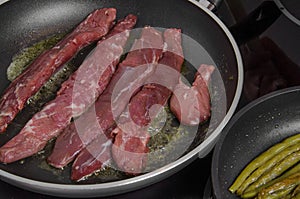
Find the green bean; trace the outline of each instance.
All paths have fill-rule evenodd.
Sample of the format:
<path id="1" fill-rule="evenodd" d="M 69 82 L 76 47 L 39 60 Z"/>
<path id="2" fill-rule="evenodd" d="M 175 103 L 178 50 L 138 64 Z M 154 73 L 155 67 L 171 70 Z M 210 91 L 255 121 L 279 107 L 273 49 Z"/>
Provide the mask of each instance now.
<path id="1" fill-rule="evenodd" d="M 291 193 L 294 188 L 300 184 L 300 173 L 296 173 L 270 186 L 263 189 L 258 193 L 257 198 L 260 199 L 272 199 L 282 198 Z"/>
<path id="2" fill-rule="evenodd" d="M 300 198 L 300 185 L 298 185 L 294 190 L 292 194 L 292 197 L 294 197 L 298 195 L 299 195 Z"/>
<path id="3" fill-rule="evenodd" d="M 273 195 L 272 197 L 273 199 L 277 199 L 290 198 L 291 196 L 291 194 L 290 194 L 294 188 L 296 186 L 292 186 L 288 187 L 283 190 L 277 192 L 271 195 Z"/>
<path id="4" fill-rule="evenodd" d="M 276 165 L 276 164 L 287 156 L 296 151 L 300 151 L 300 144 L 295 144 L 285 149 L 277 155 L 273 157 L 264 164 L 262 165 L 251 174 L 250 175 L 243 183 L 239 188 L 237 191 L 238 196 L 239 195 L 242 195 L 244 191 L 250 184 L 254 182 L 263 174 L 271 168 Z"/>
<path id="5" fill-rule="evenodd" d="M 292 198 L 290 199 L 300 199 L 300 193 L 296 194 L 298 195 L 292 196 Z"/>
<path id="6" fill-rule="evenodd" d="M 288 194 L 281 199 L 291 199 L 292 197 L 290 192 L 289 194 Z"/>
<path id="7" fill-rule="evenodd" d="M 279 176 L 288 169 L 294 165 L 297 164 L 298 161 L 300 161 L 300 150 L 289 155 L 278 163 L 277 165 L 272 168 L 267 172 L 261 176 L 258 180 L 249 186 L 245 191 L 245 192 L 257 189 L 259 187 L 269 182 Z"/>
<path id="8" fill-rule="evenodd" d="M 256 199 L 278 199 L 291 198 L 291 194 L 290 194 L 294 188 L 294 186 L 290 186 L 292 187 L 288 187 L 282 190 L 277 191 L 274 193 L 266 195 L 256 197 L 258 198 Z"/>
<path id="9" fill-rule="evenodd" d="M 241 197 L 244 198 L 252 198 L 256 196 L 260 190 L 264 188 L 272 185 L 288 177 L 289 176 L 298 172 L 300 172 L 300 163 L 298 163 L 298 164 L 289 170 L 284 173 L 284 174 L 277 178 L 271 181 L 270 182 L 263 185 L 256 189 L 252 190 L 247 190 L 243 193 Z"/>
<path id="10" fill-rule="evenodd" d="M 240 174 L 235 181 L 231 186 L 229 189 L 232 193 L 236 192 L 237 189 L 242 185 L 245 180 L 252 172 L 271 158 L 273 157 L 286 148 L 296 143 L 300 142 L 300 135 L 298 132 L 298 134 L 291 136 L 282 141 L 282 142 L 275 145 L 267 150 L 257 157 L 245 167 L 245 168 Z"/>

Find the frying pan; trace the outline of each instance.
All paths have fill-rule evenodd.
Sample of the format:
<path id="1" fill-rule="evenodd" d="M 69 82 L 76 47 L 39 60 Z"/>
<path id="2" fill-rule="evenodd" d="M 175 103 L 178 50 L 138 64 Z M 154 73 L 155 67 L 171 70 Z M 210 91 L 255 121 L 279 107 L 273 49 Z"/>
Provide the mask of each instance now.
<path id="1" fill-rule="evenodd" d="M 117 194 L 140 188 L 149 185 L 165 178 L 184 167 L 192 161 L 199 155 L 204 156 L 212 149 L 221 131 L 233 114 L 238 102 L 241 92 L 243 80 L 242 60 L 235 41 L 226 27 L 212 12 L 195 1 L 179 0 L 113 0 L 27 0 L 12 0 L 0 6 L 0 42 L 1 46 L 0 53 L 0 92 L 2 93 L 9 83 L 6 77 L 6 70 L 11 61 L 12 57 L 22 49 L 49 36 L 70 31 L 91 12 L 97 8 L 108 7 L 115 7 L 117 11 L 117 18 L 121 18 L 130 13 L 136 14 L 138 18 L 137 28 L 147 25 L 164 28 L 174 27 L 181 28 L 184 34 L 195 40 L 202 48 L 198 51 L 187 45 L 183 44 L 185 54 L 191 62 L 212 64 L 216 66 L 222 81 L 220 84 L 212 82 L 212 93 L 213 107 L 215 111 L 212 116 L 215 120 L 211 126 L 205 140 L 194 147 L 187 153 L 175 161 L 149 173 L 127 179 L 110 182 L 92 181 L 85 183 L 75 183 L 69 180 L 69 174 L 70 170 L 66 169 L 55 174 L 58 171 L 44 169 L 39 166 L 45 160 L 29 157 L 22 165 L 18 162 L 8 165 L 0 164 L 0 175 L 2 180 L 25 189 L 45 194 L 69 197 L 91 197 Z M 16 123 L 10 125 L 5 134 L 1 135 L 0 145 L 4 144 L 8 139 L 18 132 L 29 117 L 30 110 L 24 109 L 16 119 Z M 78 62 L 83 59 L 79 54 Z M 204 48 L 206 53 L 202 54 Z"/>
<path id="2" fill-rule="evenodd" d="M 254 101 L 247 105 L 236 114 L 232 118 L 224 130 L 218 142 L 215 147 L 212 160 L 212 177 L 213 193 L 216 198 L 228 198 L 233 199 L 238 197 L 227 190 L 241 171 L 249 162 L 261 153 L 273 145 L 292 135 L 299 133 L 300 127 L 300 87 L 298 86 L 273 92 Z"/>

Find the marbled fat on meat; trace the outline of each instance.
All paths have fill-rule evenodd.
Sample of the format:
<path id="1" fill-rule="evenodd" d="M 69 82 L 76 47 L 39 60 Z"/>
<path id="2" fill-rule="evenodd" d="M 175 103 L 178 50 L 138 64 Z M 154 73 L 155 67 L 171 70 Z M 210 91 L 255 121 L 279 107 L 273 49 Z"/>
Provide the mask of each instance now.
<path id="1" fill-rule="evenodd" d="M 49 140 L 59 135 L 60 132 L 69 125 L 72 117 L 80 116 L 96 99 L 103 91 L 106 88 L 118 62 L 123 52 L 123 49 L 129 36 L 129 31 L 125 31 L 121 33 L 103 40 L 99 41 L 95 49 L 91 55 L 87 57 L 77 71 L 70 76 L 68 80 L 63 83 L 61 88 L 58 92 L 56 98 L 48 103 L 46 105 L 40 112 L 36 113 L 33 117 L 24 127 L 19 134 L 14 137 L 3 146 L 0 149 L 0 162 L 8 163 L 16 161 L 32 155 L 43 149 Z"/>
<path id="2" fill-rule="evenodd" d="M 113 126 L 115 120 L 121 113 L 128 103 L 131 96 L 136 90 L 155 70 L 158 60 L 161 58 L 163 46 L 163 41 L 161 33 L 153 28 L 149 27 L 145 27 L 142 31 L 140 39 L 136 40 L 131 50 L 123 62 L 119 64 L 116 76 L 113 77 L 110 85 L 103 95 L 100 96 L 96 103 L 96 108 L 97 120 L 103 131 L 102 132 L 106 131 L 106 135 L 98 131 L 92 131 L 88 129 L 83 136 L 85 142 L 91 142 L 86 148 L 79 153 L 72 166 L 72 173 L 71 178 L 78 181 L 92 174 L 96 171 L 101 170 L 107 163 L 111 161 L 111 145 L 107 149 L 107 144 L 112 142 L 112 135 L 110 134 L 110 130 Z"/>
<path id="3" fill-rule="evenodd" d="M 174 93 L 170 101 L 170 108 L 173 113 L 182 124 L 189 125 L 193 126 L 208 120 L 211 114 L 210 95 L 208 88 L 208 84 L 211 76 L 215 68 L 214 66 L 210 65 L 202 64 L 199 68 L 197 73 L 196 73 L 194 81 L 191 87 L 188 86 L 181 82 L 176 86 Z"/>
<path id="4" fill-rule="evenodd" d="M 77 172 L 72 172 L 71 179 L 74 180 L 79 181 L 77 180 L 82 180 L 90 175 L 91 175 L 98 170 L 102 169 L 105 165 L 109 165 L 109 164 L 111 160 L 111 150 L 112 140 L 107 138 L 105 134 L 101 134 L 94 141 L 81 151 L 75 160 L 72 167 L 72 170 Z"/>
<path id="5" fill-rule="evenodd" d="M 135 67 L 135 64 L 129 67 L 120 65 L 110 81 L 108 86 L 100 96 L 92 107 L 68 126 L 58 137 L 55 143 L 55 145 L 51 154 L 47 160 L 49 164 L 57 168 L 62 168 L 72 161 L 81 150 L 94 139 L 99 134 L 106 131 L 108 129 L 114 124 L 114 120 L 111 109 L 111 96 L 114 89 L 115 85 L 119 80 L 131 67 Z M 133 15 L 129 15 L 124 19 L 119 21 L 113 29 L 110 34 L 114 34 L 123 32 L 125 30 L 129 30 L 133 28 L 137 21 L 137 17 Z M 118 106 L 119 112 L 123 111 L 125 99 Z M 146 63 L 146 59 L 144 62 Z M 128 94 L 127 92 L 124 94 Z"/>
<path id="6" fill-rule="evenodd" d="M 5 91 L 0 101 L 0 132 L 4 132 L 9 124 L 24 107 L 27 100 L 39 90 L 44 84 L 60 67 L 71 59 L 80 49 L 94 41 L 98 40 L 102 37 L 107 34 L 116 16 L 116 10 L 113 8 L 104 8 L 95 11 L 88 16 L 84 21 L 80 23 L 78 27 L 61 41 L 49 50 L 41 54 L 34 62 L 30 64 L 22 74 L 13 81 Z"/>
<path id="7" fill-rule="evenodd" d="M 125 117 L 129 116 L 132 118 L 121 118 L 121 124 L 111 132 L 116 136 L 112 148 L 113 159 L 121 170 L 129 174 L 138 174 L 142 172 L 147 162 L 147 153 L 149 150 L 147 144 L 149 142 L 150 136 L 146 129 L 147 125 L 151 122 L 151 118 L 156 116 L 161 108 L 166 105 L 172 93 L 173 88 L 176 86 L 184 59 L 181 44 L 181 31 L 178 29 L 167 29 L 164 33 L 164 39 L 167 47 L 162 58 L 159 62 L 159 65 L 149 82 L 154 82 L 144 85 L 143 87 L 131 100 L 128 106 L 128 110 L 129 114 L 125 114 Z M 156 82 L 161 79 L 167 79 L 167 85 L 161 85 Z M 159 105 L 158 109 L 154 110 L 151 110 L 154 105 Z M 170 67 L 170 68 L 161 69 L 165 66 Z"/>

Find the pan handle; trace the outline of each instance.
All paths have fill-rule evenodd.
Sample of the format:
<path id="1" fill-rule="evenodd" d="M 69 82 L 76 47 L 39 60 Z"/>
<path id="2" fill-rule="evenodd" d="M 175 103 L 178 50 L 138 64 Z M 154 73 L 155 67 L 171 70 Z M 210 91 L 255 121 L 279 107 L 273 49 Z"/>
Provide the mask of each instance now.
<path id="1" fill-rule="evenodd" d="M 223 0 L 207 0 L 216 7 L 214 8 L 217 9 L 220 5 Z"/>
<path id="2" fill-rule="evenodd" d="M 280 9 L 273 1 L 264 1 L 262 4 L 253 11 L 246 17 L 233 26 L 229 28 L 230 31 L 239 45 L 243 44 L 248 41 L 260 35 L 274 23 L 282 13 Z"/>
<path id="3" fill-rule="evenodd" d="M 212 11 L 215 11 L 219 6 L 223 0 L 193 0 L 199 3 L 205 7 Z"/>
<path id="4" fill-rule="evenodd" d="M 250 40 L 258 36 L 271 26 L 278 18 L 282 13 L 280 9 L 273 0 L 265 1 L 258 7 L 253 11 L 246 17 L 233 26 L 228 28 L 239 45 L 241 45 Z M 212 11 L 216 11 L 218 7 L 219 7 L 223 0 L 188 0 L 193 1 L 198 3 Z"/>

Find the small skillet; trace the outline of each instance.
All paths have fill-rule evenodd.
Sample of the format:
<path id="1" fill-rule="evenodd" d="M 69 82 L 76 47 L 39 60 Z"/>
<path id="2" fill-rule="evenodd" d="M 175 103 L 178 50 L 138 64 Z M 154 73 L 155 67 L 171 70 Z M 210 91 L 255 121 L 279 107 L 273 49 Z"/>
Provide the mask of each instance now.
<path id="1" fill-rule="evenodd" d="M 221 199 L 228 198 L 233 199 L 238 197 L 227 190 L 245 166 L 253 159 L 261 153 L 273 145 L 292 135 L 296 134 L 300 132 L 300 87 L 298 86 L 277 91 L 264 96 L 252 102 L 239 111 L 232 119 L 225 128 L 214 150 L 212 162 L 212 177 L 213 193 L 216 198 Z"/>

